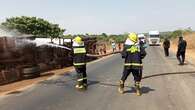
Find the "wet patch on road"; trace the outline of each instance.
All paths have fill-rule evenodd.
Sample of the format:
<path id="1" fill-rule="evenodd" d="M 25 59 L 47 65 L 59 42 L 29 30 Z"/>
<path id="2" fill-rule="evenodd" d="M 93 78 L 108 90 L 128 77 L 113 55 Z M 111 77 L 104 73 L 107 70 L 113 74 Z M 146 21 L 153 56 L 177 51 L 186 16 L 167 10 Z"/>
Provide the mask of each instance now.
<path id="1" fill-rule="evenodd" d="M 65 74 L 57 75 L 56 78 L 43 81 L 38 83 L 40 85 L 52 85 L 63 86 L 69 82 L 77 80 L 76 79 L 76 75 L 71 73 L 63 73 Z"/>

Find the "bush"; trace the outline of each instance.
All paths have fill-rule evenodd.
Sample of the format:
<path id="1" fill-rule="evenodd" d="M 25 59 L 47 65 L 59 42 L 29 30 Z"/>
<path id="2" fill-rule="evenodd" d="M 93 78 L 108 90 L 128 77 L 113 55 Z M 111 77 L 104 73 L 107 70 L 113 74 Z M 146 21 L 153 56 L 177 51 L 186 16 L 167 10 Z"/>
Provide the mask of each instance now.
<path id="1" fill-rule="evenodd" d="M 56 38 L 62 36 L 64 31 L 65 31 L 65 29 L 61 29 L 58 24 L 53 24 L 43 19 L 34 17 L 20 16 L 22 17 L 13 17 L 6 19 L 6 21 L 1 24 L 1 25 L 9 30 L 16 30 L 22 33 L 23 34 L 29 34 L 37 36 L 47 37 L 51 37 Z"/>

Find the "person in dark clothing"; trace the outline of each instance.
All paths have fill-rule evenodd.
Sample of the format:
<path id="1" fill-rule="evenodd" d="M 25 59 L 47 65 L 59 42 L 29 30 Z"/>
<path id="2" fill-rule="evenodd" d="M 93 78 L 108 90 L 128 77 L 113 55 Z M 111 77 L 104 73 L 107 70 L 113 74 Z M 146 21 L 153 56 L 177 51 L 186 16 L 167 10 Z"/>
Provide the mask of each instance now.
<path id="1" fill-rule="evenodd" d="M 138 38 L 136 33 L 130 33 L 128 38 L 127 39 L 125 43 L 124 49 L 122 53 L 122 58 L 126 59 L 125 60 L 124 69 L 122 77 L 120 81 L 119 90 L 118 88 L 119 93 L 124 93 L 124 84 L 126 80 L 130 73 L 132 73 L 134 78 L 136 91 L 136 93 L 139 97 L 141 95 L 140 84 L 142 77 L 142 69 L 143 67 L 142 60 L 146 55 L 145 49 L 143 47 L 136 43 L 138 43 Z"/>
<path id="2" fill-rule="evenodd" d="M 140 38 L 139 40 L 139 44 L 141 48 L 145 48 L 145 44 Z"/>
<path id="3" fill-rule="evenodd" d="M 166 38 L 163 43 L 164 51 L 166 57 L 169 56 L 169 51 L 170 45 L 170 41 Z"/>
<path id="4" fill-rule="evenodd" d="M 106 51 L 106 44 L 103 45 L 103 50 L 104 54 L 108 53 Z"/>
<path id="5" fill-rule="evenodd" d="M 184 37 L 179 37 L 178 47 L 177 54 L 176 55 L 179 62 L 179 65 L 184 65 L 185 59 L 185 55 L 187 44 L 187 42 L 182 38 Z"/>
<path id="6" fill-rule="evenodd" d="M 119 51 L 121 51 L 121 43 L 119 43 L 118 46 Z"/>

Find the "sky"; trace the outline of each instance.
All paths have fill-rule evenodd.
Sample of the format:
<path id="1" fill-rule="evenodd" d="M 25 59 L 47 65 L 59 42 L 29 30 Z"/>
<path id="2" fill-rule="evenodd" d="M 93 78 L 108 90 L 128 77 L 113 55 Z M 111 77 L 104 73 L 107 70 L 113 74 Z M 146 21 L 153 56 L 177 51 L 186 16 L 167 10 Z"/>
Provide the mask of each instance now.
<path id="1" fill-rule="evenodd" d="M 87 33 L 92 34 L 98 34 L 102 33 L 113 34 L 121 34 L 127 32 L 147 32 L 153 30 L 166 31 L 170 31 L 178 29 L 191 27 L 193 30 L 195 27 L 195 16 L 194 12 L 195 10 L 194 3 L 195 5 L 195 0 L 0 0 L 0 22 L 3 22 L 7 18 L 14 16 L 34 16 L 38 17 L 43 18 L 55 24 L 59 24 L 61 28 L 65 28 L 67 30 L 64 34 L 83 34 Z"/>

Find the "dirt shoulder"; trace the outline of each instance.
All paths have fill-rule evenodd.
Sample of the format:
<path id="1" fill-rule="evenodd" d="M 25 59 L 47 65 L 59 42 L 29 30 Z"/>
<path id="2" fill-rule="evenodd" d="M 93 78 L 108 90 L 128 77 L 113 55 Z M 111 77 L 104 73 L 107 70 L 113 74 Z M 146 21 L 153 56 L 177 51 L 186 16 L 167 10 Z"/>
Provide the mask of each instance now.
<path id="1" fill-rule="evenodd" d="M 195 64 L 195 49 L 187 49 L 186 54 L 186 60 L 190 62 L 191 63 Z M 169 49 L 176 54 L 177 50 L 177 45 L 176 44 L 172 44 L 171 48 Z"/>
<path id="2" fill-rule="evenodd" d="M 73 67 L 66 67 L 68 68 L 58 69 L 54 70 L 42 73 L 41 72 L 41 77 L 40 77 L 33 79 L 24 80 L 8 84 L 1 86 L 0 87 L 0 95 L 5 95 L 17 90 L 18 89 L 20 89 L 27 86 L 38 83 L 38 82 L 43 81 L 54 75 L 59 75 L 67 73 L 72 71 L 73 69 Z"/>
<path id="3" fill-rule="evenodd" d="M 191 33 L 193 34 L 188 34 L 184 36 L 184 38 L 187 42 L 186 59 L 186 60 L 190 62 L 191 63 L 195 64 L 195 33 Z M 170 50 L 175 53 L 177 52 L 178 39 L 175 39 L 171 41 L 171 46 Z"/>

